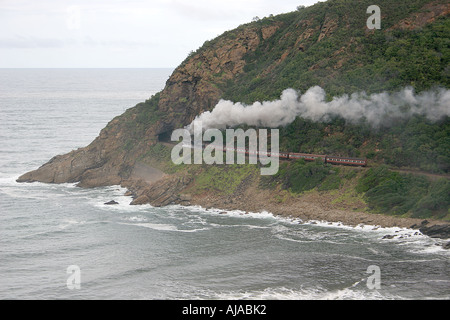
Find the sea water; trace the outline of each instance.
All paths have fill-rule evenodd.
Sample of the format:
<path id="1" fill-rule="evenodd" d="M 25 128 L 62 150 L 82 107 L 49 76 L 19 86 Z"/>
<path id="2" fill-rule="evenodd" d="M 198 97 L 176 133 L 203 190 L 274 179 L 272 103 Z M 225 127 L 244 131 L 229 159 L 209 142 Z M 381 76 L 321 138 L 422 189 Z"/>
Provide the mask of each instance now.
<path id="1" fill-rule="evenodd" d="M 89 189 L 81 189 L 72 184 L 15 183 L 18 176 L 40 166 L 52 157 L 88 145 L 109 121 L 162 89 L 172 70 L 168 69 L 0 69 L 0 299 L 314 299 L 450 299 L 449 251 L 441 247 L 442 241 L 425 236 L 414 230 L 368 226 L 351 227 L 336 223 L 302 221 L 277 217 L 268 212 L 250 213 L 232 210 L 223 215 L 223 210 L 176 206 L 157 208 L 147 205 L 130 207 L 131 198 L 124 196 L 125 190 L 118 186 Z M 103 204 L 112 199 L 119 205 L 110 206 Z M 382 239 L 387 234 L 396 236 L 391 239 Z M 74 278 L 78 287 L 70 286 Z M 380 272 L 372 273 L 374 265 Z"/>

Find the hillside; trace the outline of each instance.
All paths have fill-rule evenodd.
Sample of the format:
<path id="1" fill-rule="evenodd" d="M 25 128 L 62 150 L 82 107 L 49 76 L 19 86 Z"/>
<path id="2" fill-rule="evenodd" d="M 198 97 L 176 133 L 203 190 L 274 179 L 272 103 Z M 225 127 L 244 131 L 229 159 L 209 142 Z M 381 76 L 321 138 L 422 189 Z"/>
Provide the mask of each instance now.
<path id="1" fill-rule="evenodd" d="M 194 203 L 233 207 L 246 202 L 244 198 L 270 190 L 266 205 L 252 206 L 259 210 L 283 204 L 294 209 L 296 201 L 311 201 L 325 210 L 349 210 L 353 212 L 379 212 L 398 216 L 449 220 L 450 183 L 447 178 L 430 180 L 422 176 L 405 175 L 389 170 L 395 168 L 424 171 L 444 175 L 450 171 L 450 123 L 448 116 L 432 121 L 420 115 L 397 119 L 373 129 L 367 122 L 351 123 L 339 117 L 332 117 L 324 122 L 298 117 L 290 124 L 281 128 L 281 148 L 285 150 L 349 156 L 367 157 L 370 161 L 370 170 L 325 167 L 321 164 L 285 163 L 277 176 L 265 179 L 257 176 L 251 166 L 174 166 L 169 159 L 170 150 L 164 143 L 168 141 L 172 130 L 185 126 L 204 111 L 212 110 L 221 98 L 249 104 L 258 101 L 278 99 L 283 90 L 290 88 L 304 92 L 314 86 L 323 87 L 329 99 L 342 94 L 392 92 L 410 86 L 418 93 L 437 88 L 449 89 L 450 31 L 450 2 L 441 0 L 378 1 L 382 14 L 382 30 L 368 30 L 366 26 L 366 10 L 372 1 L 330 0 L 290 13 L 267 17 L 241 26 L 205 43 L 202 47 L 192 52 L 173 73 L 162 91 L 112 120 L 89 146 L 55 157 L 38 169 L 20 176 L 19 182 L 40 181 L 50 183 L 78 182 L 81 188 L 120 184 L 129 188 L 136 197 L 134 204 L 147 203 L 162 205 L 173 203 Z M 156 182 L 136 175 L 136 167 L 143 164 L 157 168 L 168 174 Z M 303 181 L 308 188 L 300 187 L 295 181 Z M 303 180 L 312 175 L 313 181 Z M 213 195 L 214 201 L 206 201 Z"/>

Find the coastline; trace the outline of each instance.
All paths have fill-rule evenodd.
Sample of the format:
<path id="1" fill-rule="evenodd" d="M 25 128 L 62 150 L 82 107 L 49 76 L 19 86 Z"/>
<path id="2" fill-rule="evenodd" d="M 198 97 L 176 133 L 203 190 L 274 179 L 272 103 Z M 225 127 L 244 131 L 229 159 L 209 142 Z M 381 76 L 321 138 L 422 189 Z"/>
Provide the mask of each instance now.
<path id="1" fill-rule="evenodd" d="M 207 209 L 214 208 L 225 211 L 230 210 L 239 210 L 247 212 L 268 212 L 281 217 L 299 219 L 303 221 L 324 221 L 332 223 L 341 223 L 348 226 L 371 225 L 386 228 L 396 227 L 413 229 L 425 225 L 429 226 L 442 225 L 450 225 L 443 221 L 389 216 L 387 215 L 345 210 L 333 208 L 324 208 L 323 206 L 309 202 L 294 201 L 290 204 L 285 204 L 281 205 L 273 204 L 270 200 L 264 203 L 255 204 L 254 198 L 252 201 L 238 200 L 232 203 L 228 203 L 219 197 L 212 195 L 198 197 L 193 197 L 189 204 L 200 206 Z M 261 197 L 266 196 L 261 193 Z"/>
<path id="2" fill-rule="evenodd" d="M 322 221 L 328 223 L 339 223 L 347 226 L 354 227 L 362 225 L 371 226 L 375 228 L 405 228 L 418 231 L 433 238 L 438 238 L 445 241 L 446 248 L 450 248 L 450 223 L 440 220 L 394 216 L 367 212 L 367 205 L 359 200 L 354 200 L 337 204 L 335 201 L 338 195 L 325 192 L 309 191 L 299 194 L 293 194 L 280 188 L 272 189 L 261 188 L 257 175 L 250 176 L 241 181 L 238 187 L 231 193 L 216 190 L 212 187 L 203 189 L 196 183 L 196 176 L 185 172 L 180 173 L 168 174 L 152 179 L 146 179 L 145 175 L 124 182 L 121 186 L 128 190 L 126 194 L 133 197 L 132 205 L 149 204 L 156 207 L 161 207 L 176 204 L 186 206 L 199 206 L 205 209 L 213 208 L 225 212 L 234 210 L 253 213 L 268 212 L 276 216 L 304 221 Z M 140 164 L 150 170 L 159 170 L 147 164 Z"/>
<path id="3" fill-rule="evenodd" d="M 247 188 L 241 190 L 242 194 L 236 197 L 225 197 L 216 193 L 212 192 L 194 195 L 186 195 L 182 198 L 188 198 L 190 202 L 184 201 L 178 204 L 186 204 L 195 206 L 199 206 L 206 209 L 214 209 L 226 211 L 231 211 L 235 210 L 247 213 L 258 213 L 267 212 L 279 217 L 290 219 L 300 220 L 305 223 L 308 222 L 321 222 L 329 224 L 339 224 L 350 227 L 369 226 L 374 229 L 381 228 L 395 228 L 410 229 L 441 241 L 444 248 L 450 249 L 450 223 L 438 220 L 392 216 L 383 214 L 377 214 L 355 210 L 337 208 L 323 199 L 324 197 L 319 194 L 312 193 L 295 197 L 289 197 L 282 203 L 278 202 L 276 194 L 272 191 L 258 188 L 255 183 L 251 183 Z"/>
<path id="4" fill-rule="evenodd" d="M 359 228 L 372 230 L 391 229 L 397 229 L 384 235 L 382 239 L 402 239 L 406 237 L 422 235 L 435 239 L 435 245 L 447 250 L 450 250 L 450 237 L 447 236 L 450 228 L 450 224 L 442 221 L 388 216 L 381 214 L 376 214 L 361 212 L 354 212 L 337 209 L 326 210 L 317 205 L 306 203 L 297 206 L 291 207 L 280 206 L 280 207 L 267 206 L 258 208 L 252 205 L 247 205 L 242 202 L 231 205 L 226 205 L 218 199 L 214 199 L 210 196 L 208 197 L 192 199 L 189 206 L 198 206 L 205 210 L 209 210 L 213 209 L 224 215 L 231 211 L 240 211 L 242 215 L 251 214 L 271 214 L 276 217 L 297 221 L 302 224 L 317 224 L 341 227 Z M 402 229 L 409 231 L 406 236 L 403 232 L 398 232 Z M 433 232 L 437 229 L 440 232 Z"/>

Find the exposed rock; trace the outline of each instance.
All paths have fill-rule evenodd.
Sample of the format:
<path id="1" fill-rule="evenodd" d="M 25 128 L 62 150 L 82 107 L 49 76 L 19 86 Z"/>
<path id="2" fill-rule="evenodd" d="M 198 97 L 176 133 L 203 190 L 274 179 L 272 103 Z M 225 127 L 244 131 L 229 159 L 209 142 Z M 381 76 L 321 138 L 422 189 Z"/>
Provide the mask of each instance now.
<path id="1" fill-rule="evenodd" d="M 320 41 L 324 38 L 331 35 L 337 28 L 338 26 L 337 18 L 327 18 L 321 29 L 321 31 L 319 37 L 317 41 L 319 42 Z"/>
<path id="2" fill-rule="evenodd" d="M 190 194 L 180 194 L 179 197 L 181 201 L 191 201 L 192 197 Z"/>
<path id="3" fill-rule="evenodd" d="M 164 172 L 158 169 L 152 167 L 141 162 L 136 162 L 133 169 L 131 174 L 130 179 L 139 180 L 143 180 L 148 183 L 151 183 L 156 181 L 160 179 L 165 176 Z"/>
<path id="4" fill-rule="evenodd" d="M 396 24 L 387 31 L 394 29 L 401 29 L 410 30 L 420 28 L 434 21 L 439 17 L 448 15 L 450 12 L 450 3 L 446 2 L 439 3 L 439 1 L 434 1 L 427 4 L 424 7 L 407 18 L 403 19 Z"/>
<path id="5" fill-rule="evenodd" d="M 123 130 L 121 122 L 116 121 L 112 121 L 89 146 L 72 151 L 64 155 L 59 155 L 54 157 L 48 162 L 39 168 L 23 175 L 18 178 L 16 182 L 35 182 L 37 181 L 47 183 L 71 183 L 78 182 L 78 186 L 88 188 L 101 186 L 118 185 L 127 174 L 128 168 L 134 166 L 134 160 L 127 156 L 125 151 L 120 148 L 123 142 L 123 138 L 117 138 L 118 133 Z"/>
<path id="6" fill-rule="evenodd" d="M 124 196 L 133 196 L 134 195 L 133 192 L 132 192 L 128 190 L 128 191 L 125 192 Z"/>
<path id="7" fill-rule="evenodd" d="M 419 231 L 428 236 L 433 238 L 450 239 L 450 224 L 434 224 L 436 225 L 426 226 L 422 226 L 419 230 Z"/>
<path id="8" fill-rule="evenodd" d="M 130 203 L 133 205 L 139 205 L 148 204 L 150 200 L 146 195 L 143 195 L 139 196 Z"/>
<path id="9" fill-rule="evenodd" d="M 272 25 L 267 27 L 263 27 L 261 30 L 262 36 L 264 40 L 268 39 L 270 37 L 279 29 L 280 25 L 281 24 L 276 24 L 278 25 Z"/>
<path id="10" fill-rule="evenodd" d="M 191 182 L 192 178 L 188 176 L 168 176 L 168 177 L 161 179 L 152 184 L 147 186 L 142 192 L 135 200 L 131 202 L 132 205 L 147 204 L 151 204 L 152 206 L 159 207 L 168 205 L 173 204 L 190 204 L 189 200 L 190 198 L 185 195 L 181 197 L 181 191 Z"/>
<path id="11" fill-rule="evenodd" d="M 114 200 L 112 200 L 103 204 L 108 205 L 115 205 L 120 204 Z"/>
<path id="12" fill-rule="evenodd" d="M 195 54 L 176 69 L 167 82 L 165 88 L 161 93 L 159 107 L 166 115 L 157 125 L 156 134 L 167 131 L 181 126 L 189 124 L 198 114 L 211 109 L 217 104 L 222 93 L 215 83 L 232 79 L 242 72 L 245 65 L 244 55 L 250 51 L 254 51 L 261 41 L 257 28 L 245 28 L 238 31 L 236 35 L 232 38 L 224 38 L 218 43 L 212 45 L 207 49 Z"/>

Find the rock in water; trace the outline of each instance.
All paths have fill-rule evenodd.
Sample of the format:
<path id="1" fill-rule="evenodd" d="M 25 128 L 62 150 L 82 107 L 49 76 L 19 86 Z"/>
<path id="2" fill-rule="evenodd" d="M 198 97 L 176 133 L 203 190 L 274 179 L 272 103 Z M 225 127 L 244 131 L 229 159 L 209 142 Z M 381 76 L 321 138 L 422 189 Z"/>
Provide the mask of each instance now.
<path id="1" fill-rule="evenodd" d="M 441 225 L 425 226 L 419 228 L 419 231 L 428 236 L 433 238 L 437 238 L 446 239 L 450 238 L 450 224 L 439 224 Z"/>
<path id="2" fill-rule="evenodd" d="M 113 200 L 110 201 L 103 204 L 108 205 L 114 205 L 119 204 L 119 203 Z"/>

